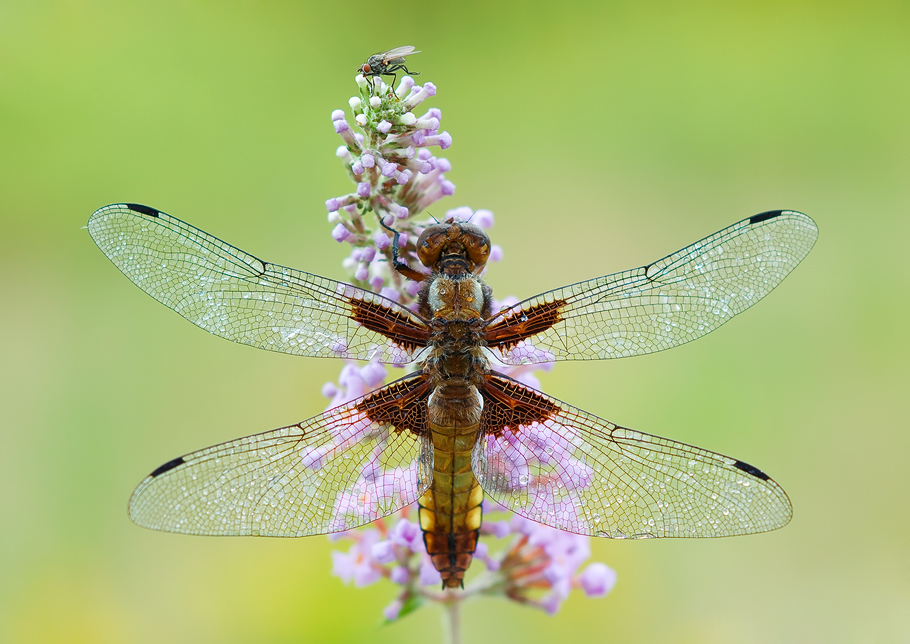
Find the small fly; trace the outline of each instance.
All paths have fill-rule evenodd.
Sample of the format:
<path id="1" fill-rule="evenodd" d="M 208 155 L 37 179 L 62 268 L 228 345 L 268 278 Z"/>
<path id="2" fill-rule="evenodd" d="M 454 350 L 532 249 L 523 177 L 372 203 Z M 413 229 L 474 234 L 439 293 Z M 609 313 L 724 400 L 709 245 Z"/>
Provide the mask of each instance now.
<path id="1" fill-rule="evenodd" d="M 402 46 L 384 52 L 371 55 L 366 62 L 359 67 L 357 71 L 366 77 L 393 76 L 392 87 L 397 81 L 397 76 L 395 72 L 400 71 L 413 75 L 418 75 L 420 72 L 411 72 L 405 65 L 405 60 L 406 56 L 418 53 L 413 46 Z"/>

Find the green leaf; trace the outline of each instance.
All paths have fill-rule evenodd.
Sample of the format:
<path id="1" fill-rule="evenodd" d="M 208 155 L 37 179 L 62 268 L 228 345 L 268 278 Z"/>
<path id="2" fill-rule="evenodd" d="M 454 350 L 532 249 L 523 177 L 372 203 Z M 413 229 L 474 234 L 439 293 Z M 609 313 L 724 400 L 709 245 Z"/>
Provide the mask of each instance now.
<path id="1" fill-rule="evenodd" d="M 397 621 L 409 614 L 415 611 L 423 605 L 425 601 L 423 597 L 416 595 L 410 595 L 405 600 L 397 618 L 394 620 L 383 619 L 384 625 L 387 625 Z"/>

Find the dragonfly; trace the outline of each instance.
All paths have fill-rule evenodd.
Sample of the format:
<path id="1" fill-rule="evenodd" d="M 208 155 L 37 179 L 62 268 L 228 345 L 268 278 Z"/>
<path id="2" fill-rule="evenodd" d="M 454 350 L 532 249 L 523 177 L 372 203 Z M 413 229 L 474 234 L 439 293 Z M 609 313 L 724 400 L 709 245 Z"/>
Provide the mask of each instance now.
<path id="1" fill-rule="evenodd" d="M 471 223 L 453 219 L 427 226 L 417 241 L 417 258 L 431 273 L 411 272 L 422 280 L 416 310 L 356 286 L 266 262 L 153 207 L 114 203 L 95 212 L 87 224 L 91 236 L 104 254 L 138 287 L 200 328 L 234 342 L 292 355 L 363 360 L 417 367 L 414 371 L 362 397 L 292 425 L 236 439 L 174 458 L 154 470 L 137 486 L 129 502 L 129 516 L 140 526 L 179 534 L 293 537 L 348 531 L 416 503 L 426 549 L 447 588 L 460 588 L 477 546 L 484 496 L 531 520 L 577 534 L 622 539 L 745 535 L 777 529 L 788 523 L 793 511 L 785 491 L 762 470 L 739 459 L 614 424 L 512 379 L 500 371 L 505 366 L 561 361 L 609 359 L 648 354 L 681 345 L 711 332 L 767 295 L 810 252 L 819 231 L 809 216 L 785 209 L 749 217 L 663 258 L 636 268 L 568 285 L 493 311 L 492 289 L 480 277 L 491 250 L 487 233 Z"/>

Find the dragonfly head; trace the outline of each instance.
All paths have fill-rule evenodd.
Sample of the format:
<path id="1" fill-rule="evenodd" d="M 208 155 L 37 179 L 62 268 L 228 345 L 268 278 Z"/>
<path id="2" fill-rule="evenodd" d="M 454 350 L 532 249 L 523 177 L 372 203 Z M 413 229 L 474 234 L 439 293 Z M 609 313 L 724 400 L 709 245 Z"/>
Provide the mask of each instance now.
<path id="1" fill-rule="evenodd" d="M 424 230 L 417 242 L 417 256 L 424 265 L 438 272 L 462 272 L 453 269 L 460 268 L 464 271 L 476 274 L 482 270 L 488 260 L 491 246 L 489 238 L 483 230 L 474 224 L 450 219 L 443 223 L 431 225 Z"/>

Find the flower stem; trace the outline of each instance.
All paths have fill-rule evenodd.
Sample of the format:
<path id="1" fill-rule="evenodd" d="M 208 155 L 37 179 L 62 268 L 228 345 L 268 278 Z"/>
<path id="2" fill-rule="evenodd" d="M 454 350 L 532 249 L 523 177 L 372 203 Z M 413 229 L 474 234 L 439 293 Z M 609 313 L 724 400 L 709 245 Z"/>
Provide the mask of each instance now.
<path id="1" fill-rule="evenodd" d="M 444 610 L 444 615 L 443 619 L 444 625 L 444 631 L 448 631 L 448 644 L 461 644 L 461 627 L 460 610 L 462 601 L 448 601 L 443 604 Z"/>

